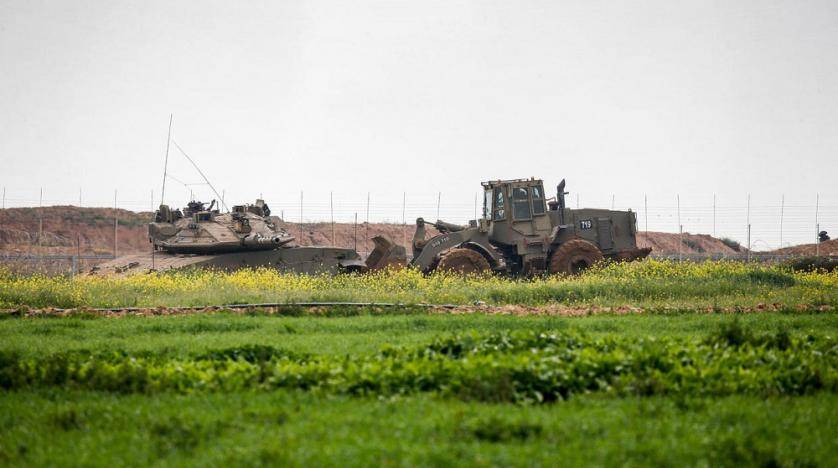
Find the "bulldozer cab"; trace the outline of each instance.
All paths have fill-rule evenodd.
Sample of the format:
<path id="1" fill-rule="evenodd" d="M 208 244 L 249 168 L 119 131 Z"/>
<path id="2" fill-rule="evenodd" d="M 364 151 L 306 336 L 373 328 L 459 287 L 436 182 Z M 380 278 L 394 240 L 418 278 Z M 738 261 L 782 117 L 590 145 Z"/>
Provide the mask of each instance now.
<path id="1" fill-rule="evenodd" d="M 532 178 L 483 182 L 484 192 L 484 201 L 483 218 L 480 224 L 487 229 L 492 240 L 504 244 L 515 244 L 521 241 L 522 237 L 535 236 L 540 237 L 551 232 L 552 226 L 546 210 L 546 198 L 542 180 Z"/>

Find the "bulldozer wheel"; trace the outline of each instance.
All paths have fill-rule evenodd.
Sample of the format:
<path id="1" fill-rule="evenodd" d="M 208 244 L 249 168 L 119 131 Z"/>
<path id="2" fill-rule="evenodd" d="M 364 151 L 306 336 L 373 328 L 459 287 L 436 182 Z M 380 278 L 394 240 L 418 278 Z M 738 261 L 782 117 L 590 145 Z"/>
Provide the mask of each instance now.
<path id="1" fill-rule="evenodd" d="M 598 247 L 591 242 L 581 239 L 572 239 L 559 246 L 553 253 L 550 259 L 550 273 L 555 274 L 560 273 L 570 275 L 575 275 L 580 273 L 584 270 L 603 259 L 602 253 Z"/>
<path id="2" fill-rule="evenodd" d="M 483 255 L 473 250 L 466 248 L 454 248 L 442 254 L 438 263 L 436 269 L 461 274 L 479 274 L 490 270 L 490 264 Z"/>

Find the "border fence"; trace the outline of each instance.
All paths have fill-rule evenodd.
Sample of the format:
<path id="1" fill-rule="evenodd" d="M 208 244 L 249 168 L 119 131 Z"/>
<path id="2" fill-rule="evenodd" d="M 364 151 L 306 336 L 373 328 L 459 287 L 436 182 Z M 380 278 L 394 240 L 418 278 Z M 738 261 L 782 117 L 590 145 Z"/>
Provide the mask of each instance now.
<path id="1" fill-rule="evenodd" d="M 667 197 L 651 197 L 645 194 L 612 194 L 589 196 L 584 193 L 570 193 L 566 203 L 572 208 L 590 207 L 623 210 L 630 209 L 637 212 L 638 231 L 703 234 L 734 240 L 748 249 L 749 254 L 741 256 L 743 260 L 777 260 L 785 256 L 765 252 L 795 245 L 816 243 L 820 231 L 838 231 L 838 198 L 816 194 L 805 197 L 778 194 L 773 197 L 744 195 L 736 200 L 722 199 L 712 194 L 677 194 Z M 238 196 L 221 191 L 227 205 L 251 202 L 256 198 L 263 198 L 270 206 L 273 214 L 290 223 L 308 224 L 319 223 L 389 223 L 399 225 L 411 225 L 417 217 L 461 223 L 481 216 L 483 193 L 464 194 L 393 192 L 370 192 L 342 193 L 320 190 L 302 191 L 276 191 Z M 144 201 L 132 196 L 120 196 L 119 190 L 86 193 L 80 188 L 77 194 L 53 193 L 47 188 L 3 188 L 0 208 L 63 206 L 100 207 L 104 206 L 140 212 L 152 212 L 159 203 L 159 193 L 150 188 Z M 71 254 L 43 255 L 0 252 L 0 261 L 65 261 L 71 264 L 71 271 L 77 271 L 79 263 L 109 259 L 114 255 L 91 255 Z M 170 205 L 179 206 L 174 200 L 198 198 L 212 199 L 203 184 L 185 184 L 181 182 L 183 193 L 168 194 L 167 201 Z M 696 260 L 717 258 L 712 254 L 683 254 L 675 258 Z M 34 210 L 32 225 L 38 225 L 37 239 L 41 238 L 42 225 L 39 210 Z M 117 244 L 119 220 L 114 218 L 114 248 Z"/>

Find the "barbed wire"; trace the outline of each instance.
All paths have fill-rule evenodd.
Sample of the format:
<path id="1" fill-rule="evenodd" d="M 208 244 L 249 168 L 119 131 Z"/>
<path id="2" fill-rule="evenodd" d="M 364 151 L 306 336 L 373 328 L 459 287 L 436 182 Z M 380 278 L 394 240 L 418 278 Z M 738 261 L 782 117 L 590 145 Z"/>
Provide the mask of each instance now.
<path id="1" fill-rule="evenodd" d="M 605 197 L 600 195 L 588 197 L 581 193 L 568 196 L 568 207 L 632 210 L 637 214 L 638 231 L 698 233 L 730 238 L 747 246 L 748 220 L 751 226 L 751 248 L 770 249 L 797 244 L 815 242 L 818 230 L 838 230 L 838 206 L 833 199 L 822 199 L 816 204 L 800 203 L 801 197 L 776 196 L 771 203 L 753 203 L 748 207 L 746 196 L 732 204 L 717 200 L 714 207 L 709 196 L 680 196 L 681 200 L 709 199 L 708 204 L 684 203 L 677 205 L 675 196 L 651 200 L 642 194 Z M 413 193 L 389 194 L 362 192 L 353 194 L 302 190 L 302 210 L 299 192 L 277 191 L 261 194 L 269 204 L 274 214 L 289 222 L 317 223 L 330 222 L 353 222 L 356 214 L 359 222 L 383 222 L 412 224 L 416 218 L 441 219 L 462 224 L 481 215 L 483 196 L 477 191 L 467 202 L 462 195 L 453 199 L 442 193 Z M 31 188 L 11 190 L 4 186 L 2 208 L 34 208 L 58 205 L 69 206 L 116 208 L 139 212 L 149 212 L 156 209 L 155 190 L 150 190 L 146 200 L 137 199 L 136 194 L 120 198 L 117 189 L 115 205 L 99 191 L 87 201 L 83 190 L 75 197 L 51 196 L 52 191 Z M 200 197 L 208 194 L 193 192 L 192 187 L 200 187 L 202 183 L 190 184 L 171 177 L 182 185 L 187 195 Z M 229 205 L 247 202 L 222 191 Z"/>

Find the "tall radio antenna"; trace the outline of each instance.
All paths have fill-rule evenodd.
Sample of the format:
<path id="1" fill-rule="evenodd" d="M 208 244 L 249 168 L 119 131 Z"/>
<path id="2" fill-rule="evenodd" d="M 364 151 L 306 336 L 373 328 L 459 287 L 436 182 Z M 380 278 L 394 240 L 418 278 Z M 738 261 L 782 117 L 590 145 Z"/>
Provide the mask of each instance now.
<path id="1" fill-rule="evenodd" d="M 167 137 L 167 141 L 165 157 L 164 170 L 163 181 L 161 193 L 161 199 L 160 201 L 161 205 L 165 203 L 165 190 L 167 175 L 167 168 L 168 162 L 169 150 L 171 139 L 171 133 L 173 117 L 173 114 L 170 114 L 170 118 Z"/>
<path id="2" fill-rule="evenodd" d="M 219 200 L 226 211 L 229 211 L 224 201 L 224 200 L 208 179 L 197 165 L 189 155 L 180 147 L 176 141 L 172 140 L 172 142 L 175 146 L 181 153 L 193 166 L 201 176 L 209 187 L 210 187 L 217 197 L 217 200 Z"/>

